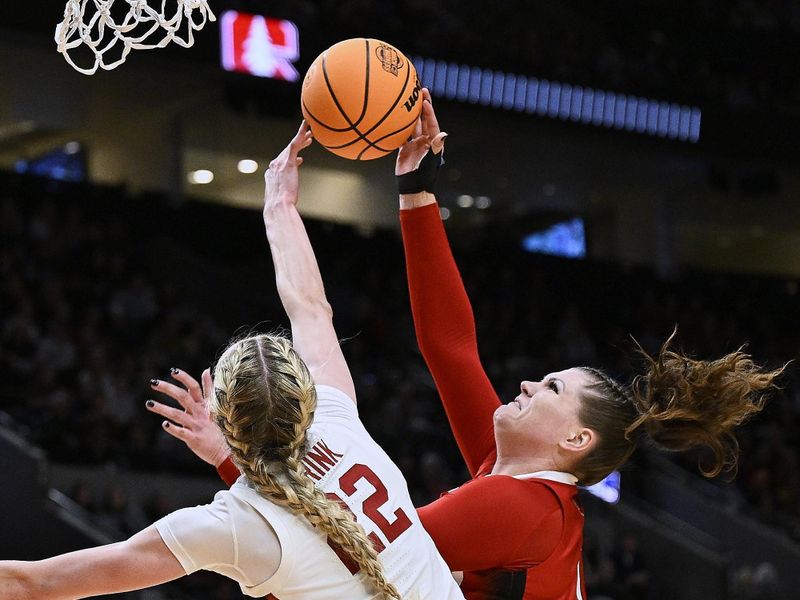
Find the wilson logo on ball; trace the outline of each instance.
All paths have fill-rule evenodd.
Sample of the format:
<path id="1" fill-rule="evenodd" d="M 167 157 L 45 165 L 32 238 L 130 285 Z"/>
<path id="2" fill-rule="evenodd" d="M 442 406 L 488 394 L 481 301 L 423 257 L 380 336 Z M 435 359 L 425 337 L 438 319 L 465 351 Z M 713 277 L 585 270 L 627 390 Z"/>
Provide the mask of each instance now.
<path id="1" fill-rule="evenodd" d="M 379 44 L 375 51 L 377 57 L 381 63 L 384 70 L 392 75 L 397 76 L 404 63 L 397 50 L 390 46 L 385 44 Z"/>
<path id="2" fill-rule="evenodd" d="M 416 104 L 420 95 L 421 91 L 421 85 L 419 79 L 416 79 L 416 83 L 414 88 L 412 92 L 404 103 L 404 107 L 406 108 L 407 112 L 411 112 L 413 108 Z"/>

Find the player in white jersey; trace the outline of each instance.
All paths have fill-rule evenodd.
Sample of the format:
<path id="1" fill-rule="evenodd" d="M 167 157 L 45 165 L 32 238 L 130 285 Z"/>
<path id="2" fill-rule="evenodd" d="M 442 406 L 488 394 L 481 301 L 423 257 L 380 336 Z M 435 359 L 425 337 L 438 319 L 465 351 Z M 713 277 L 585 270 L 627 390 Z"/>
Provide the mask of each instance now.
<path id="1" fill-rule="evenodd" d="M 353 381 L 339 346 L 313 251 L 297 211 L 299 152 L 312 142 L 305 122 L 287 148 L 271 163 L 266 175 L 264 219 L 275 268 L 278 291 L 291 323 L 293 343 L 278 335 L 255 335 L 230 344 L 215 366 L 213 384 L 209 371 L 204 372 L 201 385 L 180 370 L 172 373 L 187 389 L 157 380 L 154 387 L 178 399 L 188 412 L 208 411 L 208 418 L 220 427 L 233 458 L 243 475 L 230 490 L 218 493 L 212 504 L 176 511 L 124 542 L 76 552 L 37 562 L 0 561 L 0 600 L 64 600 L 144 588 L 181 577 L 199 569 L 214 570 L 237 581 L 246 595 L 282 600 L 371 600 L 379 598 L 406 598 L 410 600 L 458 600 L 464 598 L 440 555 L 419 521 L 402 474 L 364 429 L 357 414 Z M 179 410 L 172 409 L 173 428 L 182 421 Z M 177 436 L 187 438 L 193 434 L 188 428 Z"/>

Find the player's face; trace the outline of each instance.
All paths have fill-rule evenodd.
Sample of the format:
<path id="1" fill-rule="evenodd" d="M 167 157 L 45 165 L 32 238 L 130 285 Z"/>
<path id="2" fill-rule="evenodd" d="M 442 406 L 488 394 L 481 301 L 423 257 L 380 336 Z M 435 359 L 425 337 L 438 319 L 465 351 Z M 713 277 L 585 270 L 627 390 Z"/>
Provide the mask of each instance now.
<path id="1" fill-rule="evenodd" d="M 554 449 L 558 444 L 582 429 L 578 416 L 583 388 L 591 383 L 590 377 L 581 369 L 573 368 L 567 370 L 549 374 L 539 381 L 522 381 L 520 385 L 520 394 L 509 403 L 498 408 L 494 414 L 495 431 L 499 447 L 502 443 L 505 451 L 510 446 L 519 451 L 534 454 Z"/>

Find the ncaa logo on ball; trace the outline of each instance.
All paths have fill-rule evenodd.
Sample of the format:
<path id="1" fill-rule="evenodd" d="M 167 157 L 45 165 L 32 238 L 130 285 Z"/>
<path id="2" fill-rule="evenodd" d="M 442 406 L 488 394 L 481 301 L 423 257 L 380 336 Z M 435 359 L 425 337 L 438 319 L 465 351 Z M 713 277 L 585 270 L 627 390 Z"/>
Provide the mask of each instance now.
<path id="1" fill-rule="evenodd" d="M 375 51 L 377 57 L 381 63 L 384 70 L 392 75 L 397 76 L 400 68 L 402 68 L 404 64 L 403 60 L 396 49 L 386 44 L 379 44 Z"/>
<path id="2" fill-rule="evenodd" d="M 316 69 L 316 63 L 312 63 L 304 78 L 303 83 L 303 88 L 307 88 L 310 84 L 315 75 Z"/>

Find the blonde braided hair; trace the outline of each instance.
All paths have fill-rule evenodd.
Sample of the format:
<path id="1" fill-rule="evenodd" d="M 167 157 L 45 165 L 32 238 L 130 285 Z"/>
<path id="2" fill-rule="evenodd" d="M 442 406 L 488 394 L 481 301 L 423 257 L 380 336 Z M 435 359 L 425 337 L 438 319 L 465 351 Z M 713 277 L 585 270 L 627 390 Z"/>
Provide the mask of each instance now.
<path id="1" fill-rule="evenodd" d="M 215 366 L 214 393 L 209 400 L 209 410 L 222 430 L 231 449 L 233 460 L 248 480 L 263 497 L 305 518 L 345 551 L 383 598 L 400 598 L 396 588 L 386 578 L 377 553 L 362 527 L 351 514 L 317 488 L 305 471 L 302 462 L 306 452 L 307 431 L 312 422 L 317 400 L 315 387 L 307 367 L 285 337 L 274 335 L 257 335 L 230 344 Z"/>

